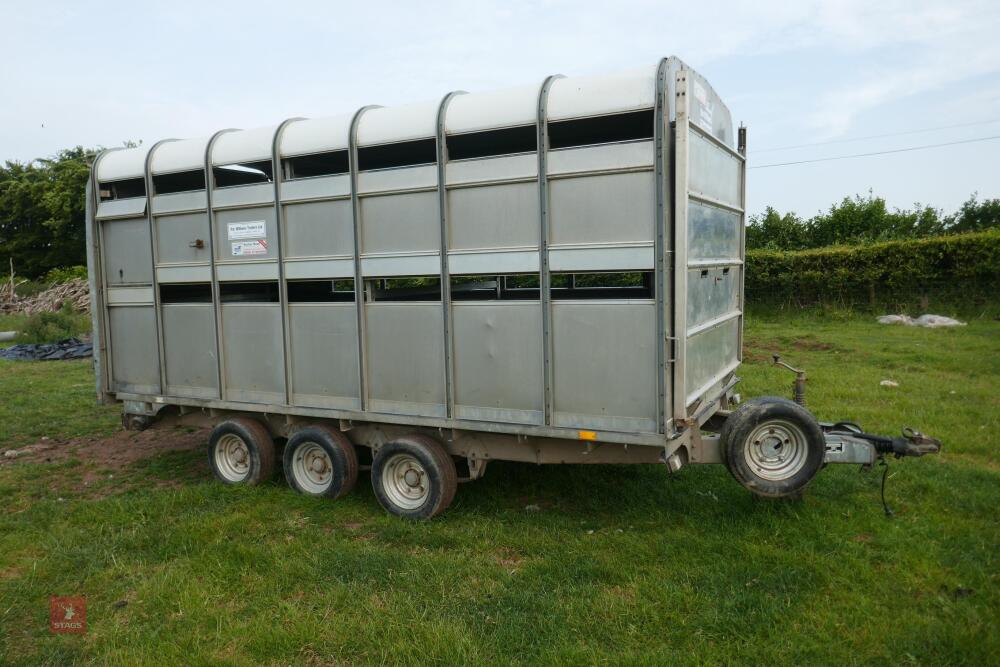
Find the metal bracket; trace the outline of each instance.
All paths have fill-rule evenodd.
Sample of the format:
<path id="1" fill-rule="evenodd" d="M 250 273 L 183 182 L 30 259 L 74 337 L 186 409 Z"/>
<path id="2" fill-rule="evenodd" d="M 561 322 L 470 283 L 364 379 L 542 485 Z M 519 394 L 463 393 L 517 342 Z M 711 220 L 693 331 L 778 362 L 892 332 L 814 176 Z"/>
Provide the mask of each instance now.
<path id="1" fill-rule="evenodd" d="M 876 462 L 877 454 L 874 446 L 869 442 L 846 434 L 834 433 L 825 433 L 826 449 L 824 460 L 827 463 L 836 463 L 859 464 L 870 466 Z"/>

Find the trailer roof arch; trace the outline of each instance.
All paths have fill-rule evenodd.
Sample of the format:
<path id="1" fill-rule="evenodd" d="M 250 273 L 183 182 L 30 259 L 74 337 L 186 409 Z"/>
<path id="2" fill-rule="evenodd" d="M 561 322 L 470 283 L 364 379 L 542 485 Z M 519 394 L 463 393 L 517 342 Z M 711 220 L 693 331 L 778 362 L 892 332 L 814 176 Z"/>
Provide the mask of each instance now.
<path id="1" fill-rule="evenodd" d="M 209 136 L 160 143 L 152 152 L 150 166 L 151 174 L 161 174 L 204 169 L 206 149 L 209 141 Z"/>
<path id="2" fill-rule="evenodd" d="M 348 149 L 349 145 L 351 123 L 354 113 L 320 118 L 298 120 L 288 124 L 281 135 L 279 143 L 279 153 L 282 158 Z"/>
<path id="3" fill-rule="evenodd" d="M 436 137 L 437 131 L 437 117 L 440 100 L 393 107 L 383 107 L 373 108 L 363 113 L 359 120 L 357 132 L 357 145 L 364 146 L 385 144 Z"/>
<path id="4" fill-rule="evenodd" d="M 547 119 L 552 120 L 611 114 L 653 108 L 655 104 L 657 67 L 652 66 L 608 75 L 560 78 L 553 82 L 547 98 Z"/>
<path id="5" fill-rule="evenodd" d="M 447 134 L 454 134 L 534 124 L 537 119 L 538 96 L 541 86 L 541 82 L 536 84 L 513 87 L 501 90 L 459 95 L 452 98 L 448 107 L 445 120 L 445 129 Z"/>
<path id="6" fill-rule="evenodd" d="M 274 136 L 278 126 L 272 125 L 252 129 L 227 132 L 219 136 L 212 146 L 211 164 L 216 165 L 224 165 L 268 160 L 272 158 Z"/>
<path id="7" fill-rule="evenodd" d="M 146 157 L 150 150 L 148 146 L 139 146 L 132 148 L 107 150 L 100 155 L 97 164 L 97 182 L 109 182 L 137 178 L 144 178 Z"/>

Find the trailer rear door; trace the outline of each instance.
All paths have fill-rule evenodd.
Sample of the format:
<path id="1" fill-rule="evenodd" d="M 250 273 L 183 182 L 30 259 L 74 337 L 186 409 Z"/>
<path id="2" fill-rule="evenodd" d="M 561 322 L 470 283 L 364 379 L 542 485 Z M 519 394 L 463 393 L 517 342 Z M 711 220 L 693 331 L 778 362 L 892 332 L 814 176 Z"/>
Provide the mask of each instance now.
<path id="1" fill-rule="evenodd" d="M 674 286 L 673 333 L 675 348 L 673 376 L 673 413 L 676 419 L 691 415 L 702 401 L 714 399 L 741 361 L 742 352 L 745 179 L 745 157 L 733 147 L 733 130 L 728 110 L 703 78 L 688 68 L 676 72 L 674 220 Z"/>

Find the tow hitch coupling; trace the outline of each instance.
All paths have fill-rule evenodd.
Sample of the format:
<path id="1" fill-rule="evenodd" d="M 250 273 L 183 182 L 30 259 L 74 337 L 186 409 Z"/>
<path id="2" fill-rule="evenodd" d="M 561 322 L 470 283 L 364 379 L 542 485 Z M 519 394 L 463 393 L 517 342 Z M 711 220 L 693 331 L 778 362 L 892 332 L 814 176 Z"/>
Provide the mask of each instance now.
<path id="1" fill-rule="evenodd" d="M 840 422 L 836 424 L 821 424 L 826 442 L 826 463 L 858 463 L 868 466 L 873 465 L 877 459 L 889 455 L 899 458 L 907 456 L 921 456 L 940 452 L 942 445 L 941 441 L 909 427 L 903 428 L 901 436 L 892 437 L 867 433 L 862 430 L 860 426 L 851 422 Z"/>

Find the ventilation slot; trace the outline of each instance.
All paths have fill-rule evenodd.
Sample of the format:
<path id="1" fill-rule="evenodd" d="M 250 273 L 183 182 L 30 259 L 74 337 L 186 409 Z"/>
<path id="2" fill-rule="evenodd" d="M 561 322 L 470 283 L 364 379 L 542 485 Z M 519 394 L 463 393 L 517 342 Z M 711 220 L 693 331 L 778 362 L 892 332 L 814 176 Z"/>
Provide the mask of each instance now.
<path id="1" fill-rule="evenodd" d="M 197 304 L 212 303 L 211 283 L 191 283 L 189 284 L 163 284 L 159 285 L 160 300 L 162 304 Z"/>
<path id="2" fill-rule="evenodd" d="M 598 273 L 580 274 L 564 273 L 551 275 L 551 296 L 552 300 L 587 299 L 649 299 L 654 297 L 653 283 L 653 272 L 626 272 L 622 273 Z"/>
<path id="3" fill-rule="evenodd" d="M 553 149 L 651 139 L 654 133 L 654 114 L 652 109 L 634 112 L 553 122 L 548 123 L 549 146 Z"/>
<path id="4" fill-rule="evenodd" d="M 513 274 L 509 275 L 488 275 L 454 276 L 450 279 L 452 301 L 532 300 L 537 300 L 539 296 L 539 278 L 537 274 L 528 274 L 522 275 Z"/>
<path id="5" fill-rule="evenodd" d="M 165 174 L 152 175 L 154 194 L 168 194 L 181 192 L 198 191 L 205 189 L 205 173 L 203 169 Z"/>
<path id="6" fill-rule="evenodd" d="M 266 282 L 242 282 L 220 283 L 220 296 L 222 304 L 243 303 L 279 303 L 279 291 L 277 282 L 268 281 Z"/>
<path id="7" fill-rule="evenodd" d="M 436 139 L 431 138 L 374 146 L 362 147 L 358 149 L 358 170 L 363 171 L 431 164 L 436 163 Z"/>
<path id="8" fill-rule="evenodd" d="M 100 200 L 104 201 L 140 197 L 144 197 L 146 193 L 144 177 L 135 178 L 109 182 L 99 184 Z"/>
<path id="9" fill-rule="evenodd" d="M 329 152 L 288 158 L 284 161 L 285 169 L 285 177 L 290 180 L 306 178 L 344 174 L 349 172 L 349 158 L 347 150 Z"/>
<path id="10" fill-rule="evenodd" d="M 536 152 L 537 148 L 537 130 L 535 125 L 529 125 L 502 129 L 447 136 L 448 159 L 457 160 Z"/>
<path id="11" fill-rule="evenodd" d="M 237 163 L 213 167 L 214 186 L 218 188 L 271 182 L 273 178 L 273 170 L 271 161 L 267 160 L 257 162 Z"/>
<path id="12" fill-rule="evenodd" d="M 337 279 L 335 280 L 324 280 L 290 281 L 287 286 L 289 303 L 354 302 L 354 279 Z"/>
<path id="13" fill-rule="evenodd" d="M 383 278 L 369 279 L 367 283 L 367 299 L 373 301 L 440 301 L 441 297 L 440 279 L 436 277 L 413 277 L 409 278 Z"/>

